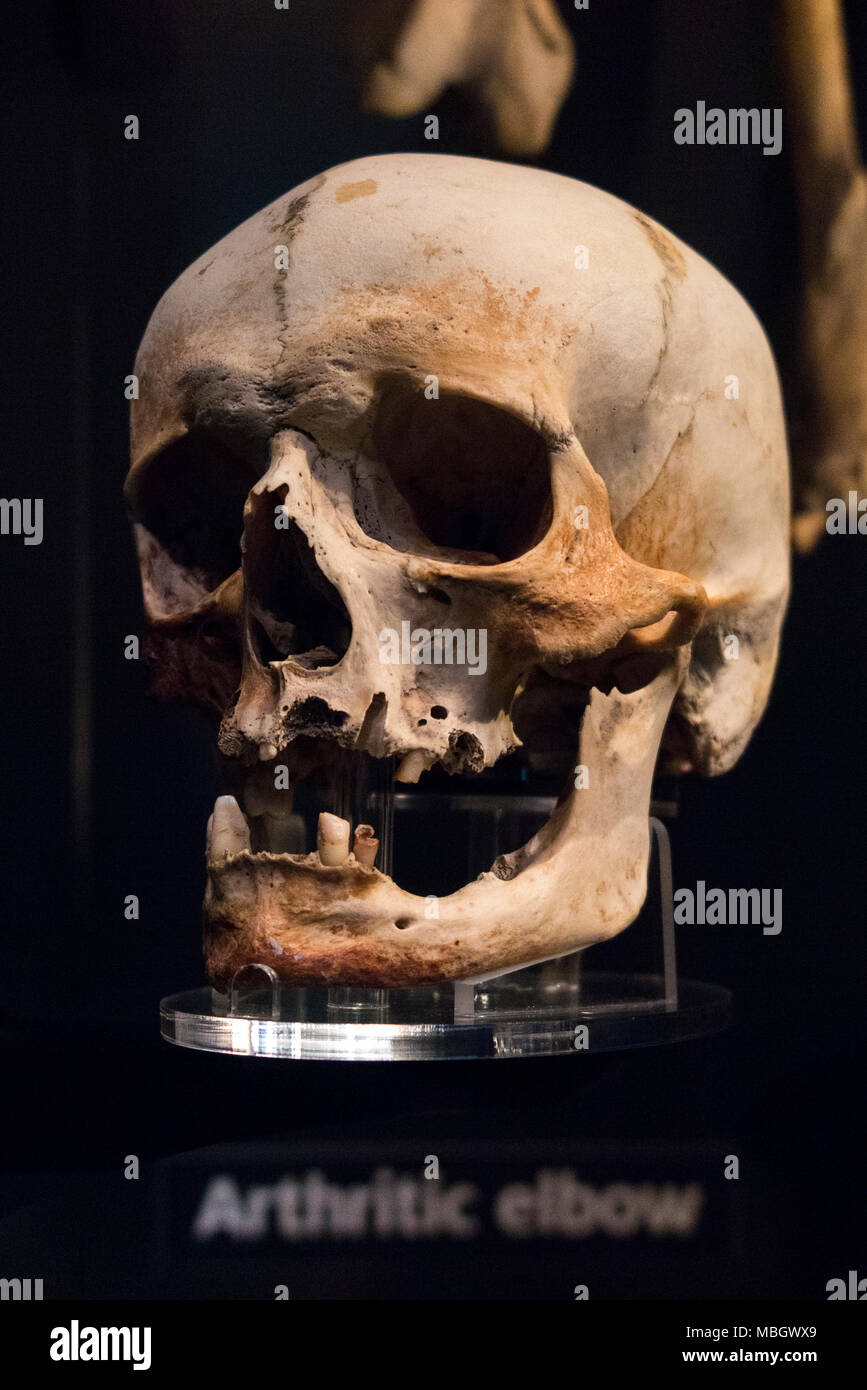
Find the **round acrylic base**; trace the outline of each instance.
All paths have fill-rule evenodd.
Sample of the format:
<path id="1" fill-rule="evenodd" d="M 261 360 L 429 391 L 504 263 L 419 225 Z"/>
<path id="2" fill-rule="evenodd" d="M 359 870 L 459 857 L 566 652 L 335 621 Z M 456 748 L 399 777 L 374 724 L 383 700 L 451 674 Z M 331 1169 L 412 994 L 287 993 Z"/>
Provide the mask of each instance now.
<path id="1" fill-rule="evenodd" d="M 418 989 L 383 990 L 287 988 L 274 983 L 271 987 L 227 996 L 205 987 L 166 998 L 161 1003 L 162 1037 L 182 1047 L 240 1055 L 301 1060 L 363 1061 L 446 1060 L 581 1055 L 655 1045 L 707 1035 L 726 1027 L 730 1009 L 730 993 L 719 987 L 681 979 L 673 991 L 662 976 L 576 972 L 573 979 L 543 964 L 482 982 Z"/>

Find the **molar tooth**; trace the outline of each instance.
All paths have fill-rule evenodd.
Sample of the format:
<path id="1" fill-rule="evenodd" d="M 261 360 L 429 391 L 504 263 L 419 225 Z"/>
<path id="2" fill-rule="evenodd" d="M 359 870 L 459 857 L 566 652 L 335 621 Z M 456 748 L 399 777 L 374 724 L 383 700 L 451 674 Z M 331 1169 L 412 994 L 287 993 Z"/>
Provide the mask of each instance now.
<path id="1" fill-rule="evenodd" d="M 268 742 L 260 745 L 259 750 L 259 757 L 260 761 L 265 762 L 272 761 L 276 758 L 278 750 L 273 743 Z"/>
<path id="2" fill-rule="evenodd" d="M 328 866 L 339 866 L 345 862 L 349 854 L 349 846 L 350 826 L 349 822 L 331 813 L 324 812 L 319 815 L 317 838 L 317 847 L 322 864 Z"/>
<path id="3" fill-rule="evenodd" d="M 379 841 L 376 837 L 373 827 L 369 825 L 364 824 L 357 826 L 354 835 L 353 852 L 357 862 L 366 868 L 373 869 L 379 846 Z"/>
<path id="4" fill-rule="evenodd" d="M 235 797 L 226 795 L 217 797 L 209 823 L 208 844 L 208 858 L 214 860 L 234 855 L 250 848 L 250 834 L 247 822 Z"/>
<path id="5" fill-rule="evenodd" d="M 418 749 L 405 754 L 394 776 L 396 781 L 404 783 L 417 783 L 421 775 L 427 768 L 429 764 L 429 755 L 422 750 Z"/>

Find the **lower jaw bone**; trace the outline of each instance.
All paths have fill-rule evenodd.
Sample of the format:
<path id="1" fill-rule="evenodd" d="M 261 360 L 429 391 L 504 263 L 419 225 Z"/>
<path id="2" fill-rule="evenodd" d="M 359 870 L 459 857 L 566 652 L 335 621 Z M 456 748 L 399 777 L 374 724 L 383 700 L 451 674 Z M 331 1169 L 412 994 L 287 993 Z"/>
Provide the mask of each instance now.
<path id="1" fill-rule="evenodd" d="M 587 768 L 587 785 L 572 789 L 534 839 L 454 894 L 434 901 L 402 891 L 390 878 L 347 857 L 330 865 L 315 854 L 295 859 L 241 852 L 209 863 L 205 908 L 205 938 L 209 979 L 223 991 L 237 970 L 254 962 L 271 966 L 282 981 L 292 985 L 392 987 L 440 983 L 489 975 L 577 950 L 616 934 L 634 920 L 645 898 L 649 844 L 648 816 L 653 772 L 664 726 L 684 670 L 685 653 L 678 653 L 649 685 L 629 695 L 593 691 L 581 725 L 579 763 Z"/>

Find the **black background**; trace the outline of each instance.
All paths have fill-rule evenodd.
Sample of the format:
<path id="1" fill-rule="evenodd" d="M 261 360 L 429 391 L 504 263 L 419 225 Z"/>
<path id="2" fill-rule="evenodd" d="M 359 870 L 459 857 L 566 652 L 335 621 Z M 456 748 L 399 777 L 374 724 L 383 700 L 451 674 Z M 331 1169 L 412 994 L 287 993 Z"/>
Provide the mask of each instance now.
<path id="1" fill-rule="evenodd" d="M 62 1240 L 39 1206 L 48 1196 L 108 1213 L 131 1198 L 120 1177 L 125 1154 L 153 1160 L 212 1143 L 279 1135 L 341 1138 L 417 1136 L 422 1154 L 451 1139 L 527 1138 L 701 1146 L 703 1154 L 739 1154 L 746 1231 L 740 1260 L 722 1265 L 709 1258 L 681 1285 L 649 1287 L 640 1264 L 609 1276 L 611 1295 L 823 1297 L 826 1280 L 867 1265 L 862 1193 L 864 1149 L 862 1041 L 865 880 L 864 584 L 867 554 L 863 537 L 828 538 L 811 558 L 799 560 L 770 711 L 738 767 L 720 781 L 685 783 L 674 841 L 676 882 L 783 887 L 783 934 L 772 938 L 751 927 L 681 928 L 681 970 L 734 989 L 735 1023 L 722 1037 L 628 1055 L 525 1062 L 394 1067 L 260 1063 L 172 1050 L 156 1036 L 160 995 L 200 984 L 199 912 L 203 880 L 203 828 L 216 788 L 209 737 L 190 714 L 151 703 L 139 664 L 123 660 L 123 636 L 142 631 L 137 569 L 121 498 L 129 424 L 122 386 L 154 302 L 185 265 L 252 212 L 323 168 L 369 152 L 428 149 L 421 117 L 399 122 L 359 115 L 335 34 L 340 4 L 297 0 L 283 13 L 266 0 L 161 0 L 120 6 L 101 0 L 32 5 L 7 48 L 4 197 L 2 494 L 45 498 L 45 539 L 39 548 L 2 538 L 3 917 L 0 1010 L 3 1232 L 33 1268 L 65 1269 L 69 1292 L 100 1292 L 119 1279 L 111 1215 Z M 798 302 L 795 212 L 788 161 L 749 147 L 676 147 L 671 116 L 680 105 L 780 106 L 768 4 L 703 0 L 594 0 L 586 14 L 560 0 L 578 47 L 578 74 L 542 166 L 594 183 L 634 203 L 710 258 L 750 300 L 766 327 L 786 376 Z M 441 102 L 439 153 L 488 154 L 453 96 Z M 863 135 L 867 133 L 867 12 L 853 4 L 847 13 Z M 141 921 L 124 921 L 123 898 L 140 895 Z M 126 114 L 140 116 L 141 139 L 122 138 Z"/>

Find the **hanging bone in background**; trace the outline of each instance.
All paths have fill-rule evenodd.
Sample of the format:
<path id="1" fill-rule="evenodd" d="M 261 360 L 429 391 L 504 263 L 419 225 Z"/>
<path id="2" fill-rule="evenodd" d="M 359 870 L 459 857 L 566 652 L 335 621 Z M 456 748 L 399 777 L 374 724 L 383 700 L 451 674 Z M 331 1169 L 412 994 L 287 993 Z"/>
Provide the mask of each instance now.
<path id="1" fill-rule="evenodd" d="M 833 498 L 847 499 L 850 490 L 867 497 L 867 180 L 858 145 L 842 9 L 839 0 L 780 0 L 780 47 L 787 93 L 787 111 L 799 208 L 804 289 L 801 313 L 799 357 L 792 404 L 792 442 L 795 494 L 794 543 L 799 550 L 811 550 L 825 529 L 827 502 Z"/>
<path id="2" fill-rule="evenodd" d="M 506 154 L 531 157 L 544 151 L 574 72 L 573 42 L 552 0 L 396 0 L 370 0 L 357 7 L 349 36 L 362 76 L 362 103 L 366 110 L 396 118 L 428 113 L 447 87 L 468 88 L 489 117 L 497 145 Z"/>

